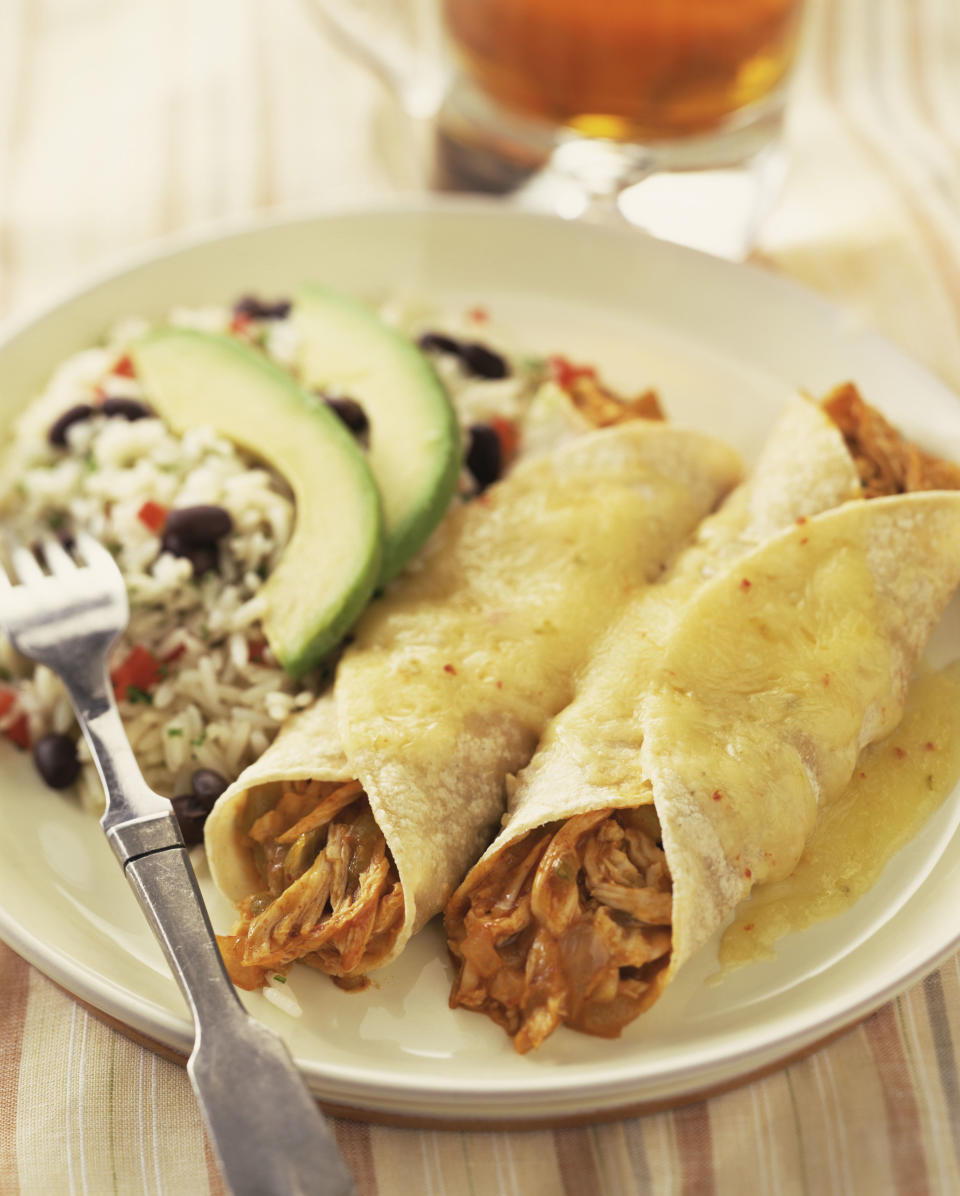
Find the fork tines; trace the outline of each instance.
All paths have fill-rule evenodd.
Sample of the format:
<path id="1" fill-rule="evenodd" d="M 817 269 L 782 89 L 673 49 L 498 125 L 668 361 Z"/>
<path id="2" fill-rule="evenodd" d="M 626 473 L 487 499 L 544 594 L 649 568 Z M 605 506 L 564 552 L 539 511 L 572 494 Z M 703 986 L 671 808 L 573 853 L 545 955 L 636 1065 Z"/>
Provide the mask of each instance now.
<path id="1" fill-rule="evenodd" d="M 0 585 L 12 586 L 17 581 L 24 586 L 38 583 L 50 576 L 68 577 L 84 565 L 91 568 L 108 563 L 112 568 L 116 567 L 112 557 L 93 537 L 84 532 L 79 532 L 68 542 L 50 535 L 45 536 L 31 548 L 7 540 L 5 547 L 14 577 L 14 581 L 0 562 Z"/>

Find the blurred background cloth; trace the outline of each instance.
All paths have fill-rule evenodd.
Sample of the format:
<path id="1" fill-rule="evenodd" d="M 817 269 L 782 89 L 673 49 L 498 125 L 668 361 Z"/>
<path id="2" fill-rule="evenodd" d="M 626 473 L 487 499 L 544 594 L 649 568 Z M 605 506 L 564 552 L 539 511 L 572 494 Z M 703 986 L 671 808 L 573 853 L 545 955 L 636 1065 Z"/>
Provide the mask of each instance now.
<path id="1" fill-rule="evenodd" d="M 362 197 L 423 193 L 431 176 L 424 140 L 378 83 L 333 45 L 303 0 L 0 0 L 0 317 L 23 318 L 38 304 L 163 236 L 262 213 L 342 205 Z M 809 1058 L 735 1091 L 680 1109 L 593 1127 L 514 1133 L 423 1131 L 337 1121 L 335 1131 L 364 1195 L 534 1196 L 648 1193 L 712 1194 L 949 1193 L 960 1191 L 960 966 L 956 957 L 905 995 Z M 791 169 L 781 200 L 760 241 L 756 261 L 807 284 L 899 344 L 960 391 L 960 4 L 955 0 L 814 0 L 788 128 Z M 0 947 L 0 1193 L 203 1193 L 221 1191 L 185 1071 L 104 1025 L 6 948 Z"/>

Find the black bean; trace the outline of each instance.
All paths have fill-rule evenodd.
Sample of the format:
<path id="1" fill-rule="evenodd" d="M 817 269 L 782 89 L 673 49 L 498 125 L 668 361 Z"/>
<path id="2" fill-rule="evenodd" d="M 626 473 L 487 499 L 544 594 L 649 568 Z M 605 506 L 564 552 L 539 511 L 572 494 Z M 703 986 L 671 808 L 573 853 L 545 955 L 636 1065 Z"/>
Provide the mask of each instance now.
<path id="1" fill-rule="evenodd" d="M 80 772 L 80 764 L 75 741 L 67 735 L 52 733 L 38 739 L 33 748 L 33 759 L 38 772 L 44 781 L 50 788 L 58 790 L 67 788 L 75 782 Z"/>
<path id="2" fill-rule="evenodd" d="M 190 561 L 194 577 L 201 577 L 208 572 L 219 570 L 219 554 L 215 543 L 189 543 L 180 532 L 166 530 L 161 539 L 161 551 Z"/>
<path id="3" fill-rule="evenodd" d="M 199 799 L 207 800 L 212 804 L 225 790 L 228 786 L 228 781 L 217 771 L 207 768 L 195 770 L 191 777 L 191 787 L 195 796 Z"/>
<path id="4" fill-rule="evenodd" d="M 289 300 L 281 300 L 271 303 L 263 301 L 253 295 L 244 295 L 234 305 L 233 311 L 239 315 L 244 315 L 252 319 L 269 320 L 286 318 L 289 314 L 292 304 Z"/>
<path id="5" fill-rule="evenodd" d="M 58 447 L 65 447 L 67 443 L 67 431 L 73 425 L 90 419 L 95 413 L 95 409 L 91 404 L 82 403 L 73 406 L 59 416 L 48 431 L 48 439 L 50 443 Z"/>
<path id="6" fill-rule="evenodd" d="M 461 349 L 460 343 L 455 339 L 445 334 L 433 332 L 426 332 L 419 337 L 418 346 L 425 351 L 436 351 L 459 356 Z"/>
<path id="7" fill-rule="evenodd" d="M 142 419 L 151 417 L 153 413 L 150 407 L 139 400 L 123 397 L 109 397 L 104 399 L 99 408 L 100 412 L 109 418 L 118 417 L 132 422 Z"/>
<path id="8" fill-rule="evenodd" d="M 503 456 L 500 438 L 494 428 L 488 424 L 478 423 L 469 428 L 469 441 L 466 456 L 466 465 L 481 491 L 497 480 L 501 476 L 503 468 Z"/>
<path id="9" fill-rule="evenodd" d="M 193 846 L 202 842 L 204 825 L 213 803 L 208 803 L 192 794 L 174 796 L 171 803 L 182 835 L 187 846 Z"/>
<path id="10" fill-rule="evenodd" d="M 214 545 L 193 546 L 183 555 L 190 561 L 194 577 L 199 578 L 210 572 L 219 572 L 219 553 Z"/>
<path id="11" fill-rule="evenodd" d="M 191 781 L 192 793 L 175 796 L 172 800 L 173 809 L 186 844 L 191 846 L 202 841 L 204 824 L 216 800 L 228 785 L 227 779 L 213 769 L 198 769 L 192 774 Z"/>
<path id="12" fill-rule="evenodd" d="M 480 343 L 460 344 L 459 353 L 462 362 L 469 372 L 478 377 L 489 379 L 501 379 L 507 377 L 510 371 L 506 360 L 499 354 Z"/>
<path id="13" fill-rule="evenodd" d="M 510 372 L 509 365 L 503 356 L 479 342 L 464 342 L 442 333 L 428 332 L 421 335 L 418 341 L 420 348 L 429 351 L 435 351 L 458 356 L 465 369 L 475 376 L 487 379 L 499 379 L 507 377 Z"/>
<path id="14" fill-rule="evenodd" d="M 358 441 L 368 447 L 369 439 L 369 420 L 362 406 L 355 400 L 347 396 L 333 397 L 323 395 L 324 401 L 331 410 L 336 414 Z"/>
<path id="15" fill-rule="evenodd" d="M 165 536 L 170 535 L 183 547 L 179 550 L 170 548 L 177 555 L 185 555 L 185 549 L 197 546 L 210 546 L 233 530 L 232 518 L 227 510 L 217 505 L 206 504 L 172 509 L 167 515 L 165 526 Z"/>
<path id="16" fill-rule="evenodd" d="M 190 547 L 180 535 L 169 530 L 165 530 L 161 538 L 161 550 L 175 556 L 182 557 L 187 555 Z"/>

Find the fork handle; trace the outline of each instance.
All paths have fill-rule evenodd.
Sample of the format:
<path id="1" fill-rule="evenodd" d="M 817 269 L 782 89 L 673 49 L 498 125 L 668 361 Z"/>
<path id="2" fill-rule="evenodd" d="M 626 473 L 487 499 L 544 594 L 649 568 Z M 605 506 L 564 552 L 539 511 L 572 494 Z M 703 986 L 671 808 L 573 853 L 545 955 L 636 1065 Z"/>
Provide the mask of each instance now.
<path id="1" fill-rule="evenodd" d="M 235 1196 L 352 1196 L 354 1183 L 328 1127 L 280 1038 L 249 1016 L 238 999 L 225 968 L 170 802 L 149 790 L 141 774 L 123 728 L 103 661 L 86 658 L 62 673 L 108 797 L 102 824 L 192 1013 L 197 1034 L 187 1067 L 222 1175 Z"/>
<path id="2" fill-rule="evenodd" d="M 249 1016 L 239 1001 L 224 967 L 186 850 L 181 845 L 156 851 L 128 861 L 125 871 L 195 1018 L 196 1040 L 187 1066 L 221 1170 L 234 1196 L 349 1196 L 356 1190 L 331 1133 L 281 1039 Z"/>

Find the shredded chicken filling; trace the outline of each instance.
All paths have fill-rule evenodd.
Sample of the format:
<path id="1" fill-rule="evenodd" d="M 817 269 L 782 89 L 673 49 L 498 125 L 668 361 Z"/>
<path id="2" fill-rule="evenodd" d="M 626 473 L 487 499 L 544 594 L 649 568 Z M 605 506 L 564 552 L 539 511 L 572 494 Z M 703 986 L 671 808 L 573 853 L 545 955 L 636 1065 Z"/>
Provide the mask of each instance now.
<path id="1" fill-rule="evenodd" d="M 499 853 L 469 890 L 461 889 L 452 900 L 448 917 L 449 947 L 459 970 L 449 1003 L 485 1013 L 506 1030 L 521 1054 L 541 1044 L 561 1023 L 590 1034 L 612 1038 L 657 998 L 656 976 L 667 966 L 671 945 L 672 885 L 652 806 L 634 810 L 598 810 L 534 830 Z"/>
<path id="2" fill-rule="evenodd" d="M 926 452 L 907 440 L 874 409 L 864 402 L 854 384 L 846 383 L 834 389 L 823 401 L 823 408 L 842 433 L 859 474 L 864 497 L 869 498 L 908 492 L 935 489 L 960 489 L 960 466 Z"/>
<path id="3" fill-rule="evenodd" d="M 239 919 L 230 936 L 218 936 L 231 979 L 242 988 L 262 987 L 268 976 L 300 960 L 345 981 L 343 987 L 357 987 L 357 979 L 387 957 L 403 925 L 404 899 L 397 871 L 360 782 L 333 783 L 314 780 L 291 783 L 274 806 L 253 819 L 246 834 L 265 889 L 242 902 Z"/>
<path id="4" fill-rule="evenodd" d="M 592 375 L 586 374 L 574 379 L 567 389 L 574 407 L 595 427 L 605 427 L 623 423 L 636 419 L 663 421 L 665 416 L 657 394 L 654 390 L 648 389 L 634 396 L 626 397 L 621 396 L 602 384 Z"/>

